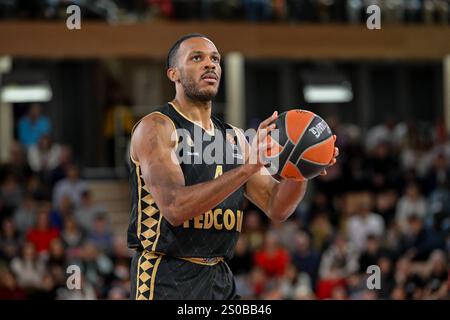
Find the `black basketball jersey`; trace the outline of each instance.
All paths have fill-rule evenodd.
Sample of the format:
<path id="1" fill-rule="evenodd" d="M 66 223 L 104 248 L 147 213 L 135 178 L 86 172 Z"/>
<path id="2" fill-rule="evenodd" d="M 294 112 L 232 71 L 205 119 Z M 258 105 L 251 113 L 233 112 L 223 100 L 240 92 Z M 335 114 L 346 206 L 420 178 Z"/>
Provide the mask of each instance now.
<path id="1" fill-rule="evenodd" d="M 176 257 L 196 257 L 203 258 L 224 257 L 231 258 L 242 227 L 244 190 L 242 186 L 230 195 L 221 203 L 211 210 L 185 222 L 181 226 L 175 227 L 169 224 L 160 211 L 143 179 L 139 162 L 131 158 L 131 165 L 130 180 L 132 196 L 132 207 L 130 224 L 128 230 L 128 247 L 144 249 L 151 252 L 160 253 Z M 242 164 L 242 154 L 234 128 L 213 116 L 211 120 L 214 132 L 208 132 L 185 116 L 171 104 L 167 103 L 156 111 L 169 118 L 176 129 L 176 157 L 181 167 L 185 181 L 185 185 L 192 185 L 212 180 L 224 173 Z"/>

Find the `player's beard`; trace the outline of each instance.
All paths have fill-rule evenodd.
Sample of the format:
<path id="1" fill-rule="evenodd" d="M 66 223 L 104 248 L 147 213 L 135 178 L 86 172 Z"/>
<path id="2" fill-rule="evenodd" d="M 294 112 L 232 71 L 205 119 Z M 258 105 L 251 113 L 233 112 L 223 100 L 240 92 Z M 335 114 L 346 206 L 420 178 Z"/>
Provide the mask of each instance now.
<path id="1" fill-rule="evenodd" d="M 193 78 L 188 77 L 183 74 L 181 74 L 181 84 L 187 97 L 194 101 L 200 101 L 205 102 L 210 101 L 216 97 L 218 89 L 200 89 Z"/>

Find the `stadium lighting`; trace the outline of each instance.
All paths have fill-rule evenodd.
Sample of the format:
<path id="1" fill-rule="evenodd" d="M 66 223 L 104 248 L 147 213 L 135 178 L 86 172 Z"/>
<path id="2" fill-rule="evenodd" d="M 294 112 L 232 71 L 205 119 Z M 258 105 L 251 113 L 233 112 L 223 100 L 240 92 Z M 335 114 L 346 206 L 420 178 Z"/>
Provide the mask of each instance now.
<path id="1" fill-rule="evenodd" d="M 307 103 L 344 103 L 352 101 L 353 97 L 353 93 L 350 84 L 310 84 L 303 87 L 303 91 L 305 99 Z"/>
<path id="2" fill-rule="evenodd" d="M 33 85 L 7 85 L 2 88 L 0 98 L 2 102 L 7 103 L 14 103 L 37 102 L 49 102 L 52 97 L 52 90 L 48 84 L 37 84 Z"/>

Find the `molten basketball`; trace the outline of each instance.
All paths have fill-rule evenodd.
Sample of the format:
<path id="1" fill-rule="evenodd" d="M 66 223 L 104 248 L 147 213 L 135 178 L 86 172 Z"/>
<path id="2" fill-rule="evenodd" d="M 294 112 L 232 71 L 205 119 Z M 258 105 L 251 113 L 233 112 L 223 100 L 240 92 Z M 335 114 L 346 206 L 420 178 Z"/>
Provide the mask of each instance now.
<path id="1" fill-rule="evenodd" d="M 274 141 L 276 146 L 268 152 L 267 157 L 271 166 L 269 170 L 277 180 L 281 180 L 282 178 L 300 180 L 311 179 L 315 177 L 328 166 L 333 157 L 335 141 L 331 130 L 327 123 L 320 117 L 312 112 L 305 110 L 300 110 L 296 109 L 281 113 L 275 122 L 277 130 L 272 131 L 269 135 L 269 139 Z"/>

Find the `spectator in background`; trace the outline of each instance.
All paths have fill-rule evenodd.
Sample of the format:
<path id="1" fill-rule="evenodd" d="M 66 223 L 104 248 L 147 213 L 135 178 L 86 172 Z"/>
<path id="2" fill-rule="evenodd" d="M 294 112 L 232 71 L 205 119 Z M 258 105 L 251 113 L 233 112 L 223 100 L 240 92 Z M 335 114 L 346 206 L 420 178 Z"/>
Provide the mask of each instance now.
<path id="1" fill-rule="evenodd" d="M 292 261 L 293 264 L 299 271 L 308 275 L 310 279 L 311 285 L 314 286 L 316 282 L 317 278 L 317 273 L 320 261 L 320 257 L 318 253 L 312 248 L 311 243 L 310 237 L 307 233 L 303 231 L 299 231 L 294 238 L 294 242 L 296 246 L 296 249 L 293 254 Z"/>
<path id="2" fill-rule="evenodd" d="M 284 299 L 290 300 L 306 298 L 311 298 L 313 295 L 310 278 L 306 273 L 299 273 L 295 266 L 291 264 L 289 264 L 284 275 L 279 282 L 281 294 L 281 298 Z"/>
<path id="3" fill-rule="evenodd" d="M 13 258 L 19 254 L 20 250 L 21 240 L 18 233 L 17 233 L 12 220 L 8 218 L 8 219 L 3 220 L 2 227 L 0 231 L 0 262 L 4 260 L 9 263 Z"/>
<path id="4" fill-rule="evenodd" d="M 287 15 L 287 11 L 286 0 L 273 0 L 272 2 L 272 6 L 273 16 L 274 20 L 278 21 L 282 21 L 286 20 Z"/>
<path id="5" fill-rule="evenodd" d="M 34 172 L 43 174 L 44 177 L 48 177 L 51 171 L 57 168 L 59 164 L 61 156 L 61 147 L 57 144 L 53 143 L 52 138 L 47 134 L 43 134 L 39 139 L 37 144 L 29 147 L 28 152 L 28 161 L 31 168 Z"/>
<path id="6" fill-rule="evenodd" d="M 18 125 L 18 134 L 20 142 L 27 148 L 33 145 L 36 145 L 41 137 L 42 136 L 49 133 L 51 128 L 50 123 L 47 117 L 42 114 L 42 109 L 40 104 L 31 104 L 27 114 L 20 119 Z"/>
<path id="7" fill-rule="evenodd" d="M 43 203 L 39 208 L 37 213 L 36 220 L 36 224 L 34 228 L 28 231 L 26 238 L 29 242 L 34 243 L 37 253 L 42 254 L 47 254 L 51 243 L 53 239 L 58 238 L 59 234 L 58 230 L 50 225 L 49 216 L 49 206 Z"/>
<path id="8" fill-rule="evenodd" d="M 444 299 L 448 297 L 449 289 L 449 284 L 448 286 L 449 279 L 448 260 L 445 255 L 445 251 L 439 250 L 433 251 L 428 260 L 424 269 L 423 276 L 426 285 L 424 289 L 424 299 Z"/>
<path id="9" fill-rule="evenodd" d="M 321 253 L 328 244 L 333 234 L 333 227 L 329 220 L 329 214 L 326 212 L 321 212 L 316 214 L 312 221 L 310 225 L 310 229 L 312 237 L 312 245 L 315 250 Z"/>
<path id="10" fill-rule="evenodd" d="M 245 16 L 248 21 L 256 22 L 257 21 L 269 21 L 272 17 L 272 9 L 271 0 L 243 0 L 243 4 L 245 12 Z"/>
<path id="11" fill-rule="evenodd" d="M 12 272 L 8 269 L 2 270 L 0 268 L 0 300 L 23 300 L 27 299 L 27 294 L 25 290 L 18 285 L 16 278 Z"/>
<path id="12" fill-rule="evenodd" d="M 67 251 L 68 257 L 72 258 L 79 257 L 81 248 L 86 238 L 85 233 L 79 229 L 73 216 L 66 216 L 64 220 L 64 227 L 61 233 L 61 238 Z"/>
<path id="13" fill-rule="evenodd" d="M 6 163 L 0 164 L 0 180 L 9 173 L 15 176 L 20 185 L 25 185 L 28 179 L 32 173 L 31 168 L 29 167 L 26 155 L 22 145 L 18 142 L 14 141 L 11 146 L 9 157 Z"/>
<path id="14" fill-rule="evenodd" d="M 271 222 L 271 226 L 270 231 L 276 233 L 280 246 L 286 249 L 291 253 L 295 250 L 296 246 L 294 241 L 291 240 L 294 239 L 298 229 L 299 229 L 299 224 L 297 220 L 291 218 L 283 223 Z"/>
<path id="15" fill-rule="evenodd" d="M 108 292 L 108 297 L 107 295 L 108 300 L 127 300 L 129 296 L 129 295 L 125 289 L 121 287 L 112 287 Z"/>
<path id="16" fill-rule="evenodd" d="M 447 184 L 440 186 L 430 194 L 429 199 L 429 216 L 427 220 L 427 225 L 433 228 L 437 232 L 445 232 L 450 235 L 450 179 Z"/>
<path id="17" fill-rule="evenodd" d="M 23 247 L 21 256 L 14 258 L 11 262 L 11 269 L 14 273 L 17 279 L 18 284 L 22 287 L 28 289 L 36 289 L 41 285 L 42 277 L 45 271 L 45 264 L 43 260 L 37 254 L 34 244 L 30 242 L 26 242 Z"/>
<path id="18" fill-rule="evenodd" d="M 408 232 L 404 234 L 401 240 L 401 252 L 406 254 L 409 258 L 422 261 L 426 260 L 433 249 L 444 248 L 444 244 L 443 240 L 439 235 L 428 228 L 424 226 L 423 219 L 417 215 L 413 215 L 408 218 Z"/>
<path id="19" fill-rule="evenodd" d="M 370 183 L 371 191 L 379 191 L 394 187 L 394 182 L 398 180 L 400 175 L 399 161 L 395 155 L 392 144 L 387 142 L 379 142 L 368 154 L 365 165 L 365 174 Z"/>
<path id="20" fill-rule="evenodd" d="M 61 269 L 66 270 L 67 265 L 67 262 L 64 245 L 61 239 L 60 238 L 56 238 L 51 241 L 49 250 L 49 254 L 46 260 L 47 267 L 48 271 L 54 267 L 63 268 Z"/>
<path id="21" fill-rule="evenodd" d="M 374 150 L 377 146 L 381 144 L 388 143 L 392 146 L 396 146 L 402 136 L 403 130 L 396 126 L 395 120 L 391 118 L 387 118 L 385 122 L 370 128 L 366 135 L 365 146 L 369 152 L 370 151 Z"/>
<path id="22" fill-rule="evenodd" d="M 93 243 L 98 248 L 104 252 L 110 254 L 112 250 L 113 246 L 113 236 L 110 230 L 109 221 L 108 221 L 106 212 L 102 212 L 95 217 L 92 230 L 89 235 L 89 241 Z"/>
<path id="23" fill-rule="evenodd" d="M 333 225 L 337 225 L 337 216 L 332 205 L 331 200 L 323 191 L 319 189 L 319 190 L 315 191 L 312 197 L 311 205 L 310 206 L 308 215 L 305 220 L 309 224 L 313 220 L 316 215 L 321 213 L 325 213 L 329 214 L 328 218 Z"/>
<path id="24" fill-rule="evenodd" d="M 173 4 L 171 0 L 145 0 L 145 1 L 148 5 L 151 12 L 152 12 L 152 16 L 169 18 L 172 17 L 174 8 L 173 9 Z"/>
<path id="25" fill-rule="evenodd" d="M 435 158 L 433 165 L 427 173 L 425 177 L 425 185 L 427 190 L 432 191 L 439 187 L 444 186 L 450 181 L 450 169 L 448 165 L 447 166 L 447 161 L 443 153 L 438 153 Z"/>
<path id="26" fill-rule="evenodd" d="M 253 298 L 258 298 L 263 294 L 266 289 L 267 284 L 268 282 L 268 278 L 264 270 L 257 266 L 253 267 L 249 276 L 249 285 L 250 297 Z"/>
<path id="27" fill-rule="evenodd" d="M 33 197 L 31 193 L 27 193 L 24 198 L 19 207 L 14 211 L 13 218 L 14 224 L 17 230 L 22 234 L 24 234 L 35 225 L 36 216 L 37 204 Z"/>
<path id="28" fill-rule="evenodd" d="M 68 195 L 64 195 L 61 202 L 59 207 L 55 209 L 51 210 L 50 216 L 50 220 L 51 224 L 59 230 L 63 229 L 63 222 L 66 217 L 73 216 L 74 210 L 74 204 L 73 204 L 71 199 Z"/>
<path id="29" fill-rule="evenodd" d="M 23 187 L 19 183 L 18 179 L 15 175 L 11 173 L 7 173 L 0 185 L 0 201 L 2 201 L 3 205 L 7 208 L 9 213 L 13 213 L 15 209 L 19 206 L 22 200 L 23 194 Z M 0 217 L 1 222 L 2 217 Z"/>
<path id="30" fill-rule="evenodd" d="M 370 235 L 374 235 L 379 237 L 383 237 L 385 228 L 383 218 L 378 214 L 371 212 L 370 204 L 366 201 L 362 201 L 359 205 L 358 212 L 354 215 L 349 218 L 347 224 L 347 232 L 350 242 L 360 251 L 364 250 L 366 243 L 367 237 Z"/>
<path id="31" fill-rule="evenodd" d="M 346 278 L 345 284 L 346 288 L 346 295 L 347 293 L 349 299 L 356 300 L 361 299 L 362 292 L 367 288 L 367 286 L 361 273 L 355 272 Z"/>
<path id="32" fill-rule="evenodd" d="M 106 289 L 108 289 L 104 287 L 105 279 L 111 277 L 114 267 L 111 259 L 103 252 L 93 242 L 88 241 L 83 244 L 81 254 L 78 259 L 74 260 L 73 259 L 73 263 L 78 265 L 81 267 L 82 273 L 86 278 L 86 283 L 90 283 L 95 285 L 95 289 L 99 290 Z"/>
<path id="33" fill-rule="evenodd" d="M 403 294 L 406 299 L 422 299 L 422 289 L 424 285 L 423 281 L 416 271 L 409 257 L 404 256 L 397 260 L 395 270 L 394 276 L 395 282 L 395 287 L 393 293 L 398 294 L 402 296 L 401 294 L 395 292 L 397 287 L 401 287 L 404 292 Z"/>
<path id="34" fill-rule="evenodd" d="M 272 232 L 267 232 L 263 248 L 259 251 L 255 253 L 254 257 L 254 261 L 255 265 L 264 270 L 268 277 L 279 277 L 283 275 L 290 261 L 290 257 L 288 251 L 279 245 L 279 240 L 276 234 Z"/>
<path id="35" fill-rule="evenodd" d="M 335 300 L 348 300 L 349 298 L 347 290 L 344 283 L 340 283 L 332 288 L 331 291 L 330 299 Z"/>
<path id="36" fill-rule="evenodd" d="M 353 244 L 345 240 L 342 235 L 338 234 L 335 238 L 332 244 L 322 255 L 319 268 L 319 276 L 321 280 L 336 279 L 341 280 L 357 271 L 359 267 L 358 264 L 358 259 L 359 255 Z"/>
<path id="37" fill-rule="evenodd" d="M 348 0 L 347 3 L 346 12 L 348 21 L 352 23 L 357 24 L 361 23 L 362 17 L 363 4 L 363 0 Z"/>
<path id="38" fill-rule="evenodd" d="M 399 199 L 397 206 L 396 215 L 396 221 L 400 228 L 403 233 L 408 233 L 408 220 L 410 216 L 416 215 L 422 219 L 425 219 L 427 214 L 427 203 L 425 198 L 421 194 L 418 185 L 414 183 L 412 183 L 406 186 L 405 194 Z"/>
<path id="39" fill-rule="evenodd" d="M 262 247 L 264 239 L 264 232 L 261 219 L 261 213 L 256 210 L 249 210 L 244 216 L 244 224 L 243 231 L 246 235 L 249 243 L 249 249 L 253 252 L 260 249 Z"/>
<path id="40" fill-rule="evenodd" d="M 308 22 L 317 21 L 318 15 L 317 9 L 318 7 L 316 1 L 306 0 L 287 0 L 288 16 L 289 20 L 293 21 Z"/>
<path id="41" fill-rule="evenodd" d="M 48 186 L 44 186 L 38 175 L 34 174 L 32 174 L 28 179 L 24 187 L 25 191 L 25 194 L 31 194 L 33 198 L 37 201 L 50 201 L 50 198 L 51 194 L 49 191 Z"/>
<path id="42" fill-rule="evenodd" d="M 74 165 L 70 165 L 67 169 L 66 175 L 67 177 L 56 184 L 53 193 L 53 206 L 58 209 L 61 205 L 62 200 L 64 196 L 68 196 L 73 204 L 77 206 L 81 203 L 81 199 L 83 191 L 87 190 L 87 183 L 80 179 L 80 175 L 79 168 Z"/>
<path id="43" fill-rule="evenodd" d="M 376 265 L 381 255 L 379 236 L 370 234 L 367 237 L 365 248 L 362 252 L 359 258 L 359 273 L 366 273 L 368 267 L 372 265 Z"/>
<path id="44" fill-rule="evenodd" d="M 380 192 L 376 195 L 375 204 L 375 210 L 383 217 L 385 227 L 388 228 L 395 219 L 397 199 L 397 192 L 393 189 L 388 189 Z"/>
<path id="45" fill-rule="evenodd" d="M 347 299 L 347 293 L 344 287 L 347 278 L 354 274 L 358 269 L 358 253 L 351 245 L 343 239 L 341 235 L 338 235 L 332 245 L 323 253 L 319 268 L 319 279 L 316 288 L 316 294 L 318 299 L 327 299 L 331 298 L 338 299 Z"/>
<path id="46" fill-rule="evenodd" d="M 30 293 L 29 298 L 31 300 L 46 300 L 50 301 L 55 300 L 57 295 L 57 291 L 54 279 L 53 278 L 48 272 L 45 272 L 42 277 L 42 281 L 40 286 L 34 291 Z"/>
<path id="47" fill-rule="evenodd" d="M 379 293 L 379 299 L 388 299 L 391 292 L 392 292 L 395 283 L 394 278 L 394 273 L 393 262 L 390 256 L 386 254 L 382 254 L 379 258 L 376 265 L 380 267 L 381 275 L 381 287 Z"/>
<path id="48" fill-rule="evenodd" d="M 70 147 L 61 144 L 60 149 L 60 157 L 58 166 L 54 169 L 53 168 L 51 179 L 51 189 L 52 187 L 52 190 L 56 183 L 65 178 L 66 178 L 66 174 L 69 168 L 72 164 L 72 151 Z"/>
<path id="49" fill-rule="evenodd" d="M 91 232 L 94 225 L 94 221 L 98 214 L 105 211 L 104 206 L 94 203 L 92 196 L 92 192 L 88 189 L 87 189 L 82 192 L 81 203 L 75 211 L 74 214 L 77 224 L 86 232 Z"/>

